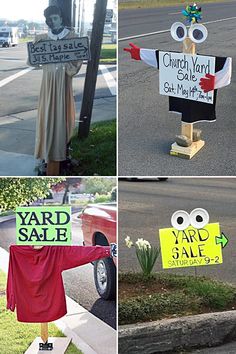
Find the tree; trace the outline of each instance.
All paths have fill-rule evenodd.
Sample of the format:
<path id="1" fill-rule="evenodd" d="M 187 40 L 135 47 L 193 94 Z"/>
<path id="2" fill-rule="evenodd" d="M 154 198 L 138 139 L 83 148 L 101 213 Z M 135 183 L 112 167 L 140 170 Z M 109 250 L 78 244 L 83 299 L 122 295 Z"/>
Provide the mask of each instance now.
<path id="1" fill-rule="evenodd" d="M 116 186 L 116 178 L 102 178 L 95 177 L 91 178 L 88 178 L 83 180 L 83 183 L 85 187 L 85 193 L 94 194 L 96 193 L 101 194 L 105 194 L 109 192 L 111 192 L 112 188 Z"/>
<path id="2" fill-rule="evenodd" d="M 50 190 L 53 185 L 55 185 L 64 180 L 64 178 L 0 178 L 0 211 L 15 210 L 16 207 L 21 206 L 28 205 L 35 201 L 46 197 L 50 194 Z"/>
<path id="3" fill-rule="evenodd" d="M 68 193 L 70 190 L 70 186 L 77 188 L 81 187 L 80 186 L 81 180 L 81 178 L 76 177 L 78 178 L 68 178 L 60 183 L 52 187 L 52 190 L 56 192 L 58 192 L 64 190 L 64 194 L 62 200 L 62 204 L 64 204 L 67 202 L 68 198 Z"/>

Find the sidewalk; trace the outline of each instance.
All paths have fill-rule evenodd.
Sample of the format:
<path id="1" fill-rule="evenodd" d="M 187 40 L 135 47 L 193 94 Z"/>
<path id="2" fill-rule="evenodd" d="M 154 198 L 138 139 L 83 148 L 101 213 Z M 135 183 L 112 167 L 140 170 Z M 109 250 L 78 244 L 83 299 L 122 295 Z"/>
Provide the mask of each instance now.
<path id="1" fill-rule="evenodd" d="M 35 131 L 37 115 L 37 110 L 28 111 L 1 117 L 0 124 L 0 176 L 35 176 L 36 174 L 35 168 L 36 164 L 36 161 L 34 157 Z M 116 117 L 116 97 L 112 96 L 110 97 L 95 99 L 94 101 L 92 117 L 92 123 L 95 122 L 113 119 Z M 76 102 L 76 126 L 78 126 L 79 114 L 81 106 L 81 101 Z"/>
<path id="2" fill-rule="evenodd" d="M 72 338 L 72 342 L 85 354 L 115 354 L 117 345 L 117 332 L 112 328 L 92 314 L 69 297 L 66 295 L 67 309 L 67 313 L 65 316 L 54 322 L 57 327 L 63 332 L 65 336 Z M 8 264 L 9 254 L 7 251 L 0 247 L 0 269 L 7 273 L 8 269 Z M 0 217 L 0 223 L 8 220 L 15 219 L 14 215 Z"/>

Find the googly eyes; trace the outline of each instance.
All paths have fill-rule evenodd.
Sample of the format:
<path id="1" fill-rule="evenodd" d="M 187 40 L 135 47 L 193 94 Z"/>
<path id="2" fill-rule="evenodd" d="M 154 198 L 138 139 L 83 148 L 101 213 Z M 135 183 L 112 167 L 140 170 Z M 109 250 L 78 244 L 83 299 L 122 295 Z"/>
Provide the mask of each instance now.
<path id="1" fill-rule="evenodd" d="M 187 36 L 187 29 L 185 25 L 180 22 L 175 22 L 172 26 L 170 32 L 171 30 L 171 35 L 174 40 L 179 41 L 183 41 Z"/>
<path id="2" fill-rule="evenodd" d="M 200 229 L 202 228 L 209 223 L 209 216 L 208 212 L 204 209 L 200 208 L 196 208 L 189 215 L 186 211 L 182 210 L 177 210 L 179 211 L 174 212 L 171 218 L 171 223 L 174 228 L 178 230 L 183 230 L 190 226 L 190 225 L 194 227 L 195 228 Z"/>
<path id="3" fill-rule="evenodd" d="M 171 222 L 172 226 L 178 230 L 183 230 L 187 228 L 190 224 L 190 218 L 189 214 L 185 211 L 183 210 L 179 210 L 174 213 L 171 218 Z"/>
<path id="4" fill-rule="evenodd" d="M 208 35 L 208 33 L 207 29 L 204 25 L 200 24 L 197 23 L 190 26 L 189 30 L 187 30 L 187 28 L 183 23 L 179 22 L 176 22 L 172 24 L 170 32 L 173 39 L 179 42 L 184 41 L 187 36 L 188 35 L 191 40 L 195 43 L 201 43 L 205 41 Z"/>
<path id="5" fill-rule="evenodd" d="M 188 34 L 189 34 L 189 38 L 194 42 L 197 43 L 201 43 L 205 41 L 208 35 L 208 33 L 207 29 L 204 25 L 200 24 L 195 24 L 190 26 Z"/>
<path id="6" fill-rule="evenodd" d="M 209 220 L 209 216 L 208 212 L 204 209 L 200 208 L 195 208 L 190 214 L 190 222 L 192 226 L 199 229 L 199 228 L 203 228 L 207 223 L 208 225 Z"/>

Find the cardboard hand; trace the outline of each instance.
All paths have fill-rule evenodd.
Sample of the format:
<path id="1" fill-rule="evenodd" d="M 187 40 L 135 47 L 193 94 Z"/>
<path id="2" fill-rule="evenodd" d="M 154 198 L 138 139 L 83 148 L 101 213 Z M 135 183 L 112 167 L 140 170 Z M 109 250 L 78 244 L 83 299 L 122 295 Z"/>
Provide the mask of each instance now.
<path id="1" fill-rule="evenodd" d="M 205 77 L 200 79 L 200 83 L 199 83 L 201 87 L 202 90 L 206 93 L 210 91 L 214 90 L 215 84 L 215 76 L 210 74 L 206 74 L 206 76 Z"/>
<path id="2" fill-rule="evenodd" d="M 113 257 L 117 257 L 117 245 L 115 243 L 111 243 L 110 245 L 111 249 L 111 256 Z"/>
<path id="3" fill-rule="evenodd" d="M 137 60 L 141 60 L 140 53 L 140 48 L 134 44 L 133 43 L 129 43 L 129 44 L 131 48 L 124 48 L 124 51 L 126 51 L 130 53 L 131 54 L 131 58 Z"/>

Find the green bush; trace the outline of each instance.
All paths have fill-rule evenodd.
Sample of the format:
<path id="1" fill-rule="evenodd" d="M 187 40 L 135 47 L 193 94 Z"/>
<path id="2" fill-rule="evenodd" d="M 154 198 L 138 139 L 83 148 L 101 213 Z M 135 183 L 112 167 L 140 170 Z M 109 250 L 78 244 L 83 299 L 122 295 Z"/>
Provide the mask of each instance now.
<path id="1" fill-rule="evenodd" d="M 94 203 L 101 203 L 110 202 L 111 198 L 111 195 L 109 194 L 105 195 L 99 195 L 95 197 Z"/>
<path id="2" fill-rule="evenodd" d="M 172 316 L 202 313 L 208 311 L 230 310 L 235 305 L 236 295 L 236 288 L 229 284 L 224 283 L 204 277 L 199 277 L 179 275 L 161 272 L 153 274 L 148 279 L 141 273 L 119 273 L 119 283 L 130 284 L 134 287 L 140 289 L 140 295 L 131 297 L 119 298 L 119 324 L 126 324 L 154 320 Z M 165 290 L 159 291 L 152 290 L 157 283 Z M 145 288 L 145 294 L 142 295 L 141 288 Z M 146 290 L 150 288 L 148 296 Z M 156 289 L 160 289 L 157 285 Z"/>
<path id="3" fill-rule="evenodd" d="M 184 312 L 187 313 L 190 309 L 196 311 L 199 306 L 199 302 L 189 296 L 185 295 L 182 291 L 178 291 L 174 293 L 159 294 L 155 294 L 147 296 L 138 297 L 125 301 L 119 300 L 119 325 L 133 323 L 144 321 L 157 320 L 169 315 L 178 315 Z"/>
<path id="4" fill-rule="evenodd" d="M 229 304 L 233 302 L 236 298 L 236 289 L 228 285 L 221 284 L 210 280 L 202 279 L 201 281 L 200 279 L 193 282 L 190 279 L 186 290 L 188 294 L 200 296 L 203 304 L 207 306 L 211 307 L 217 310 L 221 310 L 225 308 Z"/>

